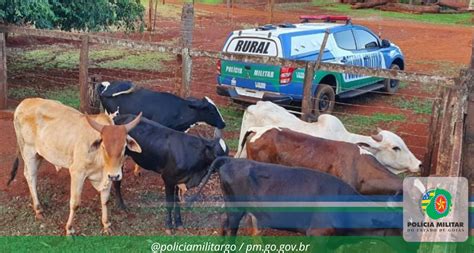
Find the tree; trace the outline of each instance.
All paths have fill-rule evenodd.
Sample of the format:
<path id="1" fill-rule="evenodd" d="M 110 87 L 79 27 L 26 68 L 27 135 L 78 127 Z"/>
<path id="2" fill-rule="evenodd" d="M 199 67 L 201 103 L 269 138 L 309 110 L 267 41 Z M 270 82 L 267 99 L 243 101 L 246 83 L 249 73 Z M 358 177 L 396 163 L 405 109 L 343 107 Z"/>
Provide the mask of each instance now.
<path id="1" fill-rule="evenodd" d="M 19 25 L 33 25 L 37 28 L 58 29 L 69 31 L 73 30 L 92 31 L 107 30 L 112 27 L 123 28 L 127 30 L 134 30 L 138 29 L 143 30 L 143 22 L 144 8 L 138 0 L 43 0 L 0 0 L 0 22 Z"/>

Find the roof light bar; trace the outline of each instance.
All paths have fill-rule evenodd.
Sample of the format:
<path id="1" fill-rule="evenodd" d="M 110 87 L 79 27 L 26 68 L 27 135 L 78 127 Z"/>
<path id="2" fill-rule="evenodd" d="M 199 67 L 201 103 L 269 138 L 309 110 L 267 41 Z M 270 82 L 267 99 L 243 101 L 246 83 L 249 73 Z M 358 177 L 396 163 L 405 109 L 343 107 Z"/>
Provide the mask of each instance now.
<path id="1" fill-rule="evenodd" d="M 351 22 L 351 18 L 347 16 L 327 15 L 303 15 L 299 17 L 302 23 L 306 23 L 313 20 L 321 20 L 325 22 L 331 22 L 342 21 L 346 21 L 346 24 L 349 24 Z"/>

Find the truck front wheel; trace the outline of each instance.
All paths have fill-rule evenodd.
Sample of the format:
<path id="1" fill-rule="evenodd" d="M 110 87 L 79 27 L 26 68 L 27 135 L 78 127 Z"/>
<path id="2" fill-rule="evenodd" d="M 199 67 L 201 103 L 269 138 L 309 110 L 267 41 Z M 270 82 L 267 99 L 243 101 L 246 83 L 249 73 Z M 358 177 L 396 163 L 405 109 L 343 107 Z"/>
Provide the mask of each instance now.
<path id="1" fill-rule="evenodd" d="M 395 79 L 385 79 L 384 84 L 384 89 L 388 94 L 389 95 L 395 94 L 398 90 L 400 81 Z M 390 68 L 392 70 L 400 70 L 400 67 L 396 64 L 392 64 Z"/>

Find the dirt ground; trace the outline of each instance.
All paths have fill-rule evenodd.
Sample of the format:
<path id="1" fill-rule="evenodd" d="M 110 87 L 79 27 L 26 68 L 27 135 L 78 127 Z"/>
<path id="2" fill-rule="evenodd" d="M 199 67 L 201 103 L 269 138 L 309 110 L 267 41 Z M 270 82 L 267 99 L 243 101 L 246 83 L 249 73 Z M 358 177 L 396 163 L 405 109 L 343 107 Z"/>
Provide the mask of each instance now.
<path id="1" fill-rule="evenodd" d="M 69 192 L 69 173 L 64 169 L 58 172 L 49 163 L 44 163 L 39 172 L 39 196 L 46 208 L 46 219 L 42 222 L 35 222 L 27 185 L 22 173 L 22 163 L 16 179 L 8 188 L 6 185 L 16 153 L 16 142 L 13 128 L 11 111 L 0 112 L 0 218 L 0 235 L 56 235 L 65 233 L 63 228 L 67 219 Z M 354 19 L 355 23 L 365 25 L 389 39 L 401 47 L 406 57 L 406 70 L 434 74 L 447 74 L 446 67 L 467 65 L 469 61 L 473 28 L 468 27 L 435 25 L 396 20 Z M 133 164 L 129 161 L 126 166 L 122 188 L 125 199 L 131 210 L 127 213 L 115 208 L 112 196 L 111 217 L 115 234 L 122 235 L 158 235 L 164 233 L 163 184 L 158 174 L 142 170 L 142 177 L 134 177 L 131 171 Z M 220 50 L 229 32 L 239 28 L 244 24 L 263 24 L 267 22 L 268 16 L 265 10 L 234 9 L 231 17 L 227 17 L 227 10 L 222 6 L 197 5 L 197 9 L 207 12 L 196 18 L 193 47 L 210 50 Z M 387 103 L 387 96 L 374 93 L 344 102 L 357 105 L 345 106 L 339 104 L 336 113 L 370 115 L 375 112 L 388 113 L 397 113 L 405 115 L 406 121 L 392 124 L 418 158 L 422 159 L 426 151 L 429 116 L 421 116 L 412 112 L 395 108 Z M 96 68 L 90 70 L 91 74 L 100 74 L 118 79 L 130 79 L 136 81 L 154 79 L 153 87 L 158 90 L 175 91 L 175 83 L 179 81 L 175 71 L 178 66 L 175 61 L 167 62 L 168 69 L 158 72 L 107 70 Z M 205 95 L 212 97 L 221 105 L 230 104 L 229 100 L 215 95 L 215 63 L 205 59 L 194 59 L 192 95 L 201 97 Z M 100 208 L 98 195 L 88 182 L 86 183 L 78 218 L 81 233 L 89 235 L 100 234 Z M 183 211 L 184 222 L 188 229 L 179 233 L 194 235 L 215 235 L 220 224 L 220 216 L 218 212 L 203 213 L 192 211 Z M 115 36 L 159 42 L 177 40 L 180 34 L 179 27 L 174 19 L 158 18 L 158 30 L 152 34 L 115 34 Z M 411 84 L 401 89 L 396 97 L 407 99 L 418 96 L 436 99 L 433 89 L 427 89 L 419 84 Z M 48 73 L 33 70 L 29 76 L 39 75 L 48 76 L 48 79 L 34 78 L 34 84 L 42 86 L 55 85 L 48 80 L 66 76 L 72 79 L 78 79 L 78 72 L 65 70 Z M 8 47 L 18 48 L 44 44 L 63 43 L 67 42 L 42 38 L 28 38 L 15 36 L 9 40 Z M 298 15 L 311 13 L 316 14 L 321 12 L 316 8 L 287 13 L 279 12 L 275 13 L 276 23 L 285 22 L 297 22 Z M 214 177 L 204 191 L 205 198 L 219 198 L 218 180 Z M 12 87 L 32 83 L 31 77 L 25 76 L 9 80 Z M 273 230 L 270 234 L 280 234 Z"/>

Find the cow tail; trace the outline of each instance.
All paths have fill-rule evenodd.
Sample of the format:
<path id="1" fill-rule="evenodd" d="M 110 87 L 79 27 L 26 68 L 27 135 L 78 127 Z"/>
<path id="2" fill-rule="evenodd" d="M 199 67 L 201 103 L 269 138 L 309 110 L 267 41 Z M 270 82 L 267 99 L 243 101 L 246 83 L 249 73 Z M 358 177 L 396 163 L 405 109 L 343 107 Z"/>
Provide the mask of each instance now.
<path id="1" fill-rule="evenodd" d="M 243 151 L 247 142 L 248 137 L 253 133 L 255 133 L 254 131 L 250 130 L 246 132 L 242 140 L 242 142 L 240 148 L 240 152 L 236 154 L 235 158 L 240 158 L 241 154 Z"/>
<path id="2" fill-rule="evenodd" d="M 192 196 L 188 202 L 190 203 L 195 202 L 197 198 L 201 193 L 202 190 L 209 180 L 213 172 L 217 171 L 218 169 L 226 159 L 228 157 L 222 156 L 224 157 L 219 157 L 215 159 L 211 165 L 210 165 L 208 170 L 206 174 L 203 178 L 201 182 L 198 190 L 195 195 Z"/>
<path id="3" fill-rule="evenodd" d="M 18 169 L 19 165 L 19 155 L 21 154 L 17 153 L 17 156 L 13 163 L 11 172 L 10 173 L 10 178 L 8 182 L 7 181 L 7 186 L 9 186 L 11 182 L 15 179 Z"/>

